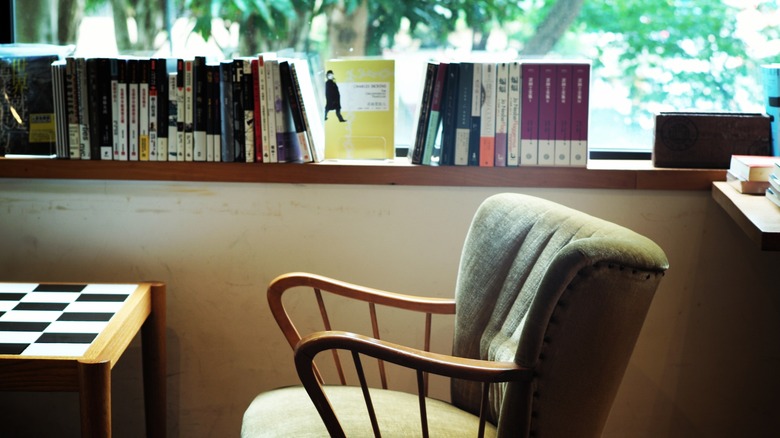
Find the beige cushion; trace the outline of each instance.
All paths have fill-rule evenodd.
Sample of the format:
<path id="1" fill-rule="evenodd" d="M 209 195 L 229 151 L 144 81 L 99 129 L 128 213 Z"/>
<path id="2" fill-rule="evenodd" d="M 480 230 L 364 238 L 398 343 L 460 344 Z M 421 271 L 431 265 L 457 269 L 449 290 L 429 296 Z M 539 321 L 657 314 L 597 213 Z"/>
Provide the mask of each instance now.
<path id="1" fill-rule="evenodd" d="M 287 387 L 263 393 L 256 397 L 245 412 L 241 434 L 242 438 L 257 437 L 328 437 L 327 431 L 303 387 Z M 406 437 L 421 436 L 421 425 L 417 395 L 387 390 L 371 389 L 371 398 L 377 414 L 382 437 Z M 344 429 L 347 437 L 372 437 L 373 433 L 360 387 L 327 386 L 325 390 Z M 426 402 L 431 437 L 477 436 L 479 419 L 444 402 L 429 398 Z M 487 423 L 485 437 L 495 437 L 495 427 Z"/>

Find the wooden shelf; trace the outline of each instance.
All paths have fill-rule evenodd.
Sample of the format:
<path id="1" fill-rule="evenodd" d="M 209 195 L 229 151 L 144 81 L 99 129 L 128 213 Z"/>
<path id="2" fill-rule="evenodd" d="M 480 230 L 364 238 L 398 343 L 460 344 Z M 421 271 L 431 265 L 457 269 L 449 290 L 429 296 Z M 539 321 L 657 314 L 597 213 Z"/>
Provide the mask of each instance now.
<path id="1" fill-rule="evenodd" d="M 188 181 L 254 183 L 335 184 L 499 187 L 599 188 L 609 189 L 700 190 L 709 190 L 712 182 L 725 180 L 725 169 L 654 169 L 649 162 L 591 162 L 588 168 L 547 167 L 493 168 L 450 166 L 436 167 L 411 165 L 404 162 L 326 162 L 314 164 L 266 164 L 244 163 L 178 162 L 135 162 L 26 159 L 0 159 L 0 178 L 112 180 Z"/>
<path id="2" fill-rule="evenodd" d="M 713 198 L 754 242 L 758 245 L 761 250 L 780 251 L 780 208 L 761 195 L 748 195 L 740 193 L 726 182 L 714 182 L 712 186 L 712 194 Z"/>

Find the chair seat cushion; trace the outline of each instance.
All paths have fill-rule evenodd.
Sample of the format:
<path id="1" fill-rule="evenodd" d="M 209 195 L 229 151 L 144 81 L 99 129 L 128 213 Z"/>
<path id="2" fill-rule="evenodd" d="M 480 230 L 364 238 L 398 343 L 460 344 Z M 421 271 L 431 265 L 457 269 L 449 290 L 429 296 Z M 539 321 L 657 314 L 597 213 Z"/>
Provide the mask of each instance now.
<path id="1" fill-rule="evenodd" d="M 328 433 L 310 398 L 302 387 L 286 387 L 263 393 L 256 397 L 245 412 L 241 432 L 242 438 L 259 437 L 327 437 Z M 371 399 L 378 417 L 380 430 L 383 437 L 398 437 L 421 436 L 421 427 L 418 398 L 416 394 L 387 390 L 371 389 Z M 347 437 L 372 437 L 373 433 L 362 393 L 359 387 L 341 386 L 326 386 L 325 390 Z M 479 418 L 442 401 L 428 398 L 426 404 L 430 435 L 434 437 L 477 436 Z M 486 423 L 485 437 L 492 437 L 496 434 L 494 425 Z"/>

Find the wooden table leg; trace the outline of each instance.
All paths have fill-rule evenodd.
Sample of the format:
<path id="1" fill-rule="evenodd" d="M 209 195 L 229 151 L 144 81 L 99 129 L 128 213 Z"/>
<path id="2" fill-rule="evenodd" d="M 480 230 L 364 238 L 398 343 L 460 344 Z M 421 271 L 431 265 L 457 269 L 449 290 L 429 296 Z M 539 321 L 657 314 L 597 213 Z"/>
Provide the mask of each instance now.
<path id="1" fill-rule="evenodd" d="M 111 365 L 110 361 L 90 363 L 79 362 L 78 368 L 79 372 L 81 427 L 82 437 L 89 438 L 107 438 L 111 436 Z"/>
<path id="2" fill-rule="evenodd" d="M 166 364 L 166 298 L 165 294 L 166 290 L 164 284 L 154 284 L 151 290 L 151 296 L 152 302 L 150 315 L 142 326 L 142 341 L 144 394 L 147 438 L 164 438 L 166 434 L 167 389 L 166 382 L 167 377 Z"/>

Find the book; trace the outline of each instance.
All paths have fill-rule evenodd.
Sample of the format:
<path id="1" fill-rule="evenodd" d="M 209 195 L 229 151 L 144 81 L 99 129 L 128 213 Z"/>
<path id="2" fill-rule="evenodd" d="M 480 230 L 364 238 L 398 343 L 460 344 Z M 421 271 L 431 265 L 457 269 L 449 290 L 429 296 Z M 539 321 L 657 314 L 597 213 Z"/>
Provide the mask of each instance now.
<path id="1" fill-rule="evenodd" d="M 149 77 L 148 100 L 148 126 L 149 152 L 148 161 L 158 161 L 158 122 L 159 100 L 158 68 L 160 68 L 156 59 L 149 59 Z"/>
<path id="2" fill-rule="evenodd" d="M 194 110 L 195 106 L 194 83 L 194 60 L 187 58 L 184 62 L 184 151 L 184 161 L 193 161 L 194 155 L 194 143 L 195 139 L 194 128 Z"/>
<path id="3" fill-rule="evenodd" d="M 127 62 L 127 116 L 128 148 L 128 161 L 139 161 L 139 59 L 129 59 Z"/>
<path id="4" fill-rule="evenodd" d="M 61 158 L 68 158 L 69 153 L 68 148 L 68 128 L 64 86 L 65 78 L 65 60 L 55 60 L 51 65 L 54 108 L 56 149 L 55 156 Z M 40 155 L 35 153 L 24 153 L 21 155 Z M 5 146 L 0 153 L 5 154 Z M 50 148 L 48 146 L 45 151 L 50 152 Z M 25 152 L 34 152 L 29 149 Z M 50 156 L 52 154 L 43 154 Z M 18 144 L 14 141 L 14 145 Z"/>
<path id="5" fill-rule="evenodd" d="M 421 99 L 417 111 L 417 123 L 413 146 L 411 150 L 410 159 L 412 164 L 422 164 L 422 159 L 424 150 L 430 112 L 430 104 L 438 68 L 438 64 L 434 62 L 428 62 L 426 68 L 424 82 L 421 92 Z"/>
<path id="6" fill-rule="evenodd" d="M 27 155 L 53 157 L 57 156 L 57 130 L 52 64 L 60 59 L 58 54 L 44 50 L 34 52 L 25 48 L 28 46 L 2 46 L 0 50 L 0 112 L 0 156 L 11 155 Z"/>
<path id="7" fill-rule="evenodd" d="M 457 102 L 460 91 L 459 76 L 460 68 L 458 63 L 449 63 L 447 67 L 445 85 L 445 89 L 443 93 L 442 112 L 442 124 L 441 149 L 440 165 L 454 165 L 457 107 Z"/>
<path id="8" fill-rule="evenodd" d="M 540 108 L 539 104 L 540 98 L 540 65 L 531 62 L 523 61 L 521 64 L 521 75 L 522 81 L 521 90 L 522 94 L 521 107 L 521 131 L 520 154 L 520 165 L 525 166 L 533 166 L 538 165 L 539 114 Z"/>
<path id="9" fill-rule="evenodd" d="M 496 84 L 496 105 L 494 166 L 505 167 L 507 164 L 508 142 L 509 104 L 509 64 L 505 62 L 501 62 L 496 65 L 496 71 L 497 75 Z"/>
<path id="10" fill-rule="evenodd" d="M 101 99 L 99 87 L 101 83 L 99 79 L 98 66 L 98 58 L 87 58 L 85 61 L 86 83 L 85 81 L 87 95 L 88 117 L 87 129 L 89 130 L 90 145 L 91 149 L 90 154 L 90 158 L 94 160 L 101 159 L 98 137 L 100 136 L 100 122 L 101 116 L 100 101 Z"/>
<path id="11" fill-rule="evenodd" d="M 257 79 L 258 85 L 258 93 L 261 141 L 262 150 L 261 155 L 258 155 L 258 161 L 266 163 L 270 163 L 270 148 L 268 110 L 268 103 L 267 96 L 268 88 L 266 82 L 266 64 L 264 55 L 259 55 L 258 60 L 258 75 Z"/>
<path id="12" fill-rule="evenodd" d="M 169 85 L 167 62 L 166 58 L 159 58 L 154 60 L 156 80 L 155 78 L 157 99 L 156 120 L 157 161 L 168 161 L 169 129 L 169 106 L 170 102 L 169 93 Z"/>
<path id="13" fill-rule="evenodd" d="M 293 80 L 290 65 L 286 59 L 279 62 L 279 71 L 281 99 L 281 120 L 281 130 L 277 125 L 277 133 L 281 135 L 281 141 L 285 146 L 285 162 L 303 162 L 306 155 L 306 161 L 310 161 L 310 155 L 308 152 L 308 144 L 299 105 L 299 101 Z"/>
<path id="14" fill-rule="evenodd" d="M 221 113 L 220 108 L 221 104 L 220 99 L 220 66 L 217 64 L 207 64 L 206 68 L 207 78 L 207 110 L 206 121 L 207 161 L 216 162 L 221 162 Z"/>
<path id="15" fill-rule="evenodd" d="M 65 97 L 67 108 L 68 130 L 69 159 L 81 159 L 81 131 L 79 121 L 79 94 L 78 90 L 77 61 L 75 57 L 69 56 L 66 60 L 65 85 Z"/>
<path id="16" fill-rule="evenodd" d="M 279 162 L 278 158 L 277 143 L 276 108 L 276 93 L 274 87 L 274 71 L 278 71 L 278 60 L 274 59 L 265 59 L 265 76 L 266 92 L 265 97 L 267 112 L 268 149 L 269 157 L 268 162 L 273 163 Z"/>
<path id="17" fill-rule="evenodd" d="M 780 187 L 777 185 L 770 185 L 766 190 L 765 194 L 766 198 L 772 202 L 780 208 Z"/>
<path id="18" fill-rule="evenodd" d="M 91 125 L 94 135 L 91 135 L 93 146 L 93 159 L 110 160 L 113 158 L 113 113 L 112 88 L 113 84 L 111 71 L 110 58 L 98 58 L 88 60 L 88 67 L 93 64 L 94 68 L 94 79 L 90 79 L 90 91 L 93 95 L 92 100 L 95 104 L 90 113 L 92 117 Z"/>
<path id="19" fill-rule="evenodd" d="M 293 79 L 296 86 L 301 100 L 300 107 L 305 129 L 310 146 L 311 161 L 316 162 L 323 161 L 325 147 L 324 140 L 324 123 L 322 113 L 323 106 L 319 100 L 312 71 L 312 63 L 317 61 L 311 59 L 307 56 L 300 56 L 292 59 L 291 70 L 293 75 Z"/>
<path id="20" fill-rule="evenodd" d="M 151 72 L 150 59 L 140 59 L 138 62 L 138 129 L 139 161 L 149 161 L 150 153 L 150 147 L 149 130 L 150 126 L 149 109 L 150 104 L 149 99 L 150 76 Z"/>
<path id="21" fill-rule="evenodd" d="M 572 166 L 583 167 L 587 166 L 588 154 L 589 108 L 590 76 L 590 63 L 575 63 L 572 68 L 572 78 L 571 89 L 572 93 L 571 102 L 572 107 L 571 116 L 571 142 L 570 163 Z"/>
<path id="22" fill-rule="evenodd" d="M 480 63 L 482 73 L 481 80 L 482 91 L 484 100 L 481 109 L 480 118 L 480 129 L 479 166 L 486 167 L 492 167 L 495 163 L 496 102 L 496 91 L 497 73 L 496 68 L 497 64 L 490 62 Z"/>
<path id="23" fill-rule="evenodd" d="M 167 74 L 168 86 L 168 109 L 167 113 L 168 131 L 168 148 L 167 161 L 177 161 L 179 145 L 178 126 L 178 122 L 179 114 L 178 107 L 179 101 L 178 99 L 177 72 L 171 72 Z"/>
<path id="24" fill-rule="evenodd" d="M 92 149 L 90 137 L 90 116 L 89 112 L 90 106 L 89 86 L 88 83 L 89 79 L 87 69 L 86 59 L 82 57 L 75 58 L 76 64 L 77 90 L 79 138 L 80 142 L 79 153 L 81 159 L 88 160 L 92 159 Z"/>
<path id="25" fill-rule="evenodd" d="M 241 118 L 244 143 L 241 153 L 243 162 L 255 162 L 255 130 L 254 121 L 255 117 L 254 112 L 254 82 L 251 65 L 251 59 L 244 58 L 240 60 L 243 68 L 243 73 L 241 85 L 242 105 L 243 114 Z"/>
<path id="26" fill-rule="evenodd" d="M 554 164 L 557 166 L 569 166 L 571 163 L 570 159 L 571 147 L 571 91 L 572 67 L 570 64 L 562 63 L 557 66 L 557 73 L 556 77 L 557 85 L 555 96 L 555 112 L 556 116 L 555 127 L 554 150 Z"/>
<path id="27" fill-rule="evenodd" d="M 183 59 L 176 59 L 176 85 L 177 107 L 177 125 L 176 134 L 177 138 L 176 159 L 175 161 L 185 161 L 185 153 L 186 145 L 185 139 L 186 105 L 185 82 L 185 63 Z"/>
<path id="28" fill-rule="evenodd" d="M 326 62 L 326 94 L 325 135 L 326 141 L 325 158 L 340 159 L 395 159 L 395 125 L 394 121 L 395 107 L 395 60 L 381 59 L 355 58 L 357 59 L 337 59 Z M 337 117 L 327 117 L 330 111 L 334 111 Z M 343 113 L 343 118 L 337 116 Z"/>
<path id="29" fill-rule="evenodd" d="M 780 163 L 780 157 L 774 156 L 750 155 L 732 155 L 730 163 L 729 172 L 738 179 L 746 181 L 767 181 L 770 175 L 774 170 L 776 163 Z"/>
<path id="30" fill-rule="evenodd" d="M 769 186 L 766 190 L 771 189 L 774 194 L 780 194 L 780 163 L 776 163 L 774 167 L 773 173 L 771 173 L 768 180 Z"/>
<path id="31" fill-rule="evenodd" d="M 473 67 L 472 86 L 471 126 L 469 132 L 468 165 L 475 166 L 479 166 L 480 150 L 480 144 L 481 116 L 484 94 L 482 90 L 482 69 L 479 63 L 475 63 Z"/>
<path id="32" fill-rule="evenodd" d="M 275 138 L 276 162 L 283 163 L 288 161 L 288 150 L 287 137 L 288 130 L 287 121 L 283 109 L 283 97 L 280 72 L 280 66 L 281 62 L 277 60 L 271 64 L 271 71 L 270 84 L 272 91 L 273 101 L 273 115 L 275 122 Z"/>
<path id="33" fill-rule="evenodd" d="M 422 165 L 439 165 L 440 151 L 441 112 L 443 97 L 445 90 L 448 63 L 442 62 L 438 64 L 430 104 L 429 117 L 423 149 Z"/>
<path id="34" fill-rule="evenodd" d="M 557 66 L 553 63 L 542 63 L 540 66 L 540 78 L 539 113 L 538 120 L 539 126 L 537 159 L 539 165 L 550 166 L 555 165 L 555 134 L 556 112 L 556 97 L 557 92 L 556 79 Z"/>
<path id="35" fill-rule="evenodd" d="M 263 162 L 263 156 L 262 123 L 262 118 L 260 99 L 260 63 L 258 57 L 251 59 L 252 86 L 254 119 L 253 121 L 254 131 L 255 161 L 258 162 Z"/>
<path id="36" fill-rule="evenodd" d="M 474 64 L 470 62 L 459 62 L 458 94 L 456 99 L 455 134 L 455 148 L 453 162 L 456 165 L 463 166 L 468 165 L 469 142 L 471 123 L 472 87 L 474 68 Z"/>
<path id="37" fill-rule="evenodd" d="M 780 156 L 780 63 L 774 63 L 772 64 L 765 64 L 761 66 L 761 77 L 763 89 L 764 101 L 764 106 L 766 113 L 771 119 L 771 154 L 775 156 Z"/>
<path id="38" fill-rule="evenodd" d="M 752 194 L 763 195 L 770 184 L 768 179 L 765 181 L 753 181 L 741 179 L 735 175 L 729 170 L 726 171 L 726 181 L 739 192 L 745 194 Z"/>
<path id="39" fill-rule="evenodd" d="M 207 92 L 208 82 L 205 57 L 201 56 L 195 56 L 192 63 L 192 161 L 206 161 L 208 154 L 207 125 L 208 99 Z"/>
<path id="40" fill-rule="evenodd" d="M 514 167 L 520 165 L 520 145 L 521 113 L 521 86 L 522 80 L 519 62 L 516 61 L 509 64 L 509 81 L 508 116 L 507 149 L 507 165 Z"/>
<path id="41" fill-rule="evenodd" d="M 114 102 L 112 100 L 112 109 L 116 115 L 113 119 L 115 124 L 114 129 L 114 160 L 128 161 L 128 103 L 127 64 L 127 60 L 123 59 L 117 59 L 116 63 L 112 63 L 112 83 L 114 68 L 116 68 L 116 90 L 115 111 L 113 106 Z M 115 93 L 112 90 L 112 99 Z"/>
<path id="42" fill-rule="evenodd" d="M 234 145 L 233 116 L 233 62 L 229 60 L 223 61 L 219 64 L 220 72 L 220 88 L 221 104 L 220 109 L 221 131 L 221 151 L 222 161 L 227 162 L 231 162 L 235 161 Z"/>

